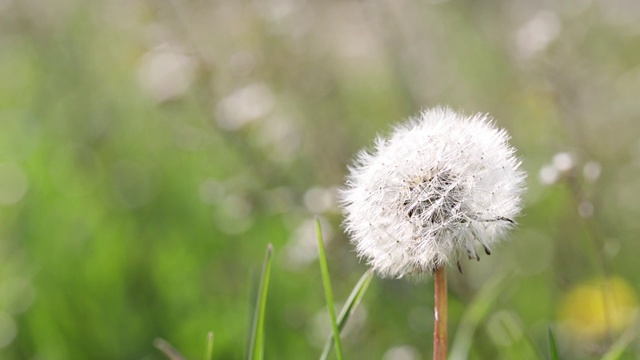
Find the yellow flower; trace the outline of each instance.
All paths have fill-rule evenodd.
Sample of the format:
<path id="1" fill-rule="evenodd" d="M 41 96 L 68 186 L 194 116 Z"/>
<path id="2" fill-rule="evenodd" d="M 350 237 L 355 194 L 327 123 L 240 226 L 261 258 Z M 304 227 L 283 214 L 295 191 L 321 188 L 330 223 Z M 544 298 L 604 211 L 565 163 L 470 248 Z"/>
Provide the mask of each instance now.
<path id="1" fill-rule="evenodd" d="M 603 278 L 576 286 L 565 295 L 561 302 L 559 312 L 559 319 L 569 334 L 579 339 L 590 341 L 612 334 L 620 333 L 626 329 L 635 321 L 637 314 L 638 299 L 634 290 L 629 284 L 619 277 Z"/>

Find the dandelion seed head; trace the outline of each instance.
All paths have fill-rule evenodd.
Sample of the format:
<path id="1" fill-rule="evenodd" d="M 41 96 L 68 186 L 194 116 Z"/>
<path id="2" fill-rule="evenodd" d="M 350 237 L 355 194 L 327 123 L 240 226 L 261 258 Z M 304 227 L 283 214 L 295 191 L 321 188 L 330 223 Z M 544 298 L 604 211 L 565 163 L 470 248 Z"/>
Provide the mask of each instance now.
<path id="1" fill-rule="evenodd" d="M 514 223 L 512 219 L 520 212 L 520 196 L 524 189 L 524 173 L 519 169 L 520 163 L 515 156 L 515 149 L 508 144 L 509 138 L 505 130 L 497 129 L 489 116 L 480 114 L 467 117 L 446 108 L 433 108 L 396 127 L 389 138 L 377 137 L 373 151 L 361 150 L 352 166 L 344 188 L 340 190 L 341 206 L 345 215 L 344 226 L 356 247 L 359 256 L 366 259 L 379 275 L 387 277 L 402 277 L 406 275 L 429 272 L 459 259 L 460 255 L 465 254 L 470 258 L 479 259 L 476 247 L 481 246 L 488 255 L 491 247 Z"/>

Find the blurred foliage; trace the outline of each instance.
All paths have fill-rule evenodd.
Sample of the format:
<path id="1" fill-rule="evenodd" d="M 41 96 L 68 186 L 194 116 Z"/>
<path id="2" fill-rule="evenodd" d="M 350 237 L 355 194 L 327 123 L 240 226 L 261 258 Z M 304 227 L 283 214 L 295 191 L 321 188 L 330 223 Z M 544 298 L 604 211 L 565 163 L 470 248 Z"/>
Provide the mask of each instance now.
<path id="1" fill-rule="evenodd" d="M 463 319 L 469 359 L 544 358 L 548 352 L 548 328 L 553 324 L 561 358 L 600 358 L 629 326 L 637 327 L 640 184 L 640 8 L 634 0 L 506 1 L 196 1 L 178 0 L 154 1 L 0 0 L 0 359 L 160 359 L 164 356 L 151 345 L 157 336 L 166 339 L 192 360 L 202 358 L 209 330 L 215 333 L 213 359 L 240 359 L 246 346 L 260 263 L 267 242 L 273 242 L 275 249 L 266 320 L 266 358 L 291 359 L 317 357 L 330 330 L 315 250 L 312 215 L 321 214 L 336 301 L 343 301 L 364 271 L 342 231 L 334 194 L 354 153 L 394 123 L 426 106 L 445 104 L 469 112 L 490 112 L 510 133 L 529 176 L 525 212 L 509 241 L 480 262 L 463 263 L 464 275 L 450 271 L 450 315 L 452 339 Z M 375 279 L 347 327 L 343 345 L 346 359 L 417 359 L 430 357 L 433 301 L 430 283 Z M 604 292 L 589 287 L 590 299 L 578 295 L 590 281 L 612 277 L 624 293 L 626 322 L 607 323 L 607 313 L 620 314 L 615 296 L 593 299 Z M 604 331 L 584 337 L 563 315 L 581 319 L 602 319 Z M 640 358 L 640 343 L 634 338 L 621 358 Z M 477 297 L 484 285 L 499 282 L 500 294 Z M 601 311 L 591 316 L 579 311 Z"/>

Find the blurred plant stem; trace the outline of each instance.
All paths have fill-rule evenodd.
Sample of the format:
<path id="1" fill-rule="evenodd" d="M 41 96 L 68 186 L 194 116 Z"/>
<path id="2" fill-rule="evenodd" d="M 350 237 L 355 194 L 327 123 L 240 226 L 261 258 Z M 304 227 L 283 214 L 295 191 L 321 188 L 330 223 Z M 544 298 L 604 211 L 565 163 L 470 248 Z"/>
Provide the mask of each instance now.
<path id="1" fill-rule="evenodd" d="M 185 357 L 174 347 L 167 341 L 161 338 L 156 338 L 153 343 L 155 347 L 161 351 L 171 360 L 185 360 Z"/>
<path id="2" fill-rule="evenodd" d="M 434 326 L 433 349 L 433 360 L 445 360 L 447 356 L 447 291 L 445 266 L 442 266 L 436 270 L 434 274 L 435 303 L 434 308 Z"/>
<path id="3" fill-rule="evenodd" d="M 205 356 L 205 360 L 212 360 L 213 356 L 213 350 L 214 334 L 213 332 L 209 332 L 207 335 L 207 344 Z"/>
<path id="4" fill-rule="evenodd" d="M 614 339 L 614 335 L 612 331 L 612 315 L 609 310 L 615 307 L 615 301 L 611 298 L 609 286 L 610 271 L 603 251 L 600 250 L 604 248 L 603 241 L 607 235 L 601 228 L 592 216 L 585 217 L 580 215 L 576 210 L 574 210 L 574 214 L 584 229 L 586 235 L 584 240 L 594 271 L 603 279 L 601 287 L 604 320 L 606 325 L 608 342 L 613 343 Z M 574 208 L 579 210 L 580 204 L 588 201 L 583 188 L 582 184 L 578 181 L 577 176 L 574 174 L 567 179 L 566 183 L 574 204 Z"/>

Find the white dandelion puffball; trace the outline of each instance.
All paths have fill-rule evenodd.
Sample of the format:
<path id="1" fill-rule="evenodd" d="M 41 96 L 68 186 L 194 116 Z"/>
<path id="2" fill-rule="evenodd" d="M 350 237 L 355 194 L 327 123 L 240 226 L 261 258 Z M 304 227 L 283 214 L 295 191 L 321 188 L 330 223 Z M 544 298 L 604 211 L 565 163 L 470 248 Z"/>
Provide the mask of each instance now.
<path id="1" fill-rule="evenodd" d="M 491 118 L 482 114 L 466 117 L 447 108 L 433 108 L 396 127 L 388 139 L 378 137 L 373 151 L 361 151 L 350 171 L 345 188 L 341 189 L 340 198 L 345 217 L 344 224 L 360 257 L 365 258 L 377 273 L 384 277 L 402 277 L 406 275 L 432 272 L 465 254 L 474 259 L 480 259 L 475 248 L 480 245 L 490 255 L 490 248 L 514 223 L 513 218 L 520 212 L 521 195 L 524 190 L 524 172 L 519 169 L 520 163 L 515 156 L 515 149 L 508 144 L 509 137 L 505 130 L 496 128 Z"/>

